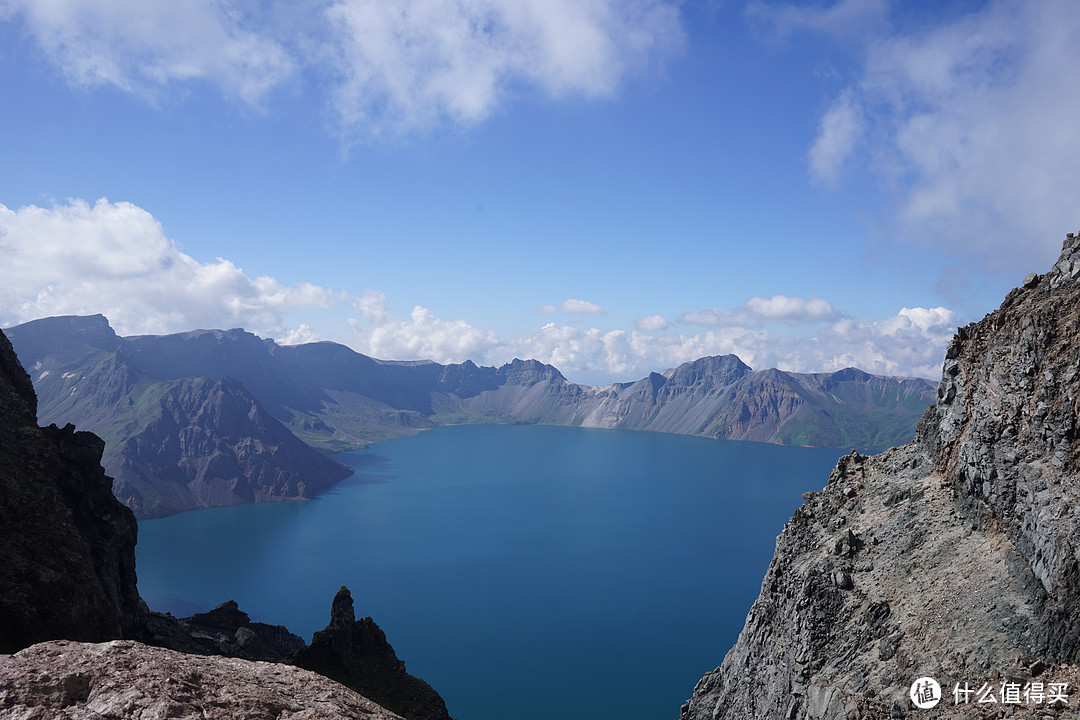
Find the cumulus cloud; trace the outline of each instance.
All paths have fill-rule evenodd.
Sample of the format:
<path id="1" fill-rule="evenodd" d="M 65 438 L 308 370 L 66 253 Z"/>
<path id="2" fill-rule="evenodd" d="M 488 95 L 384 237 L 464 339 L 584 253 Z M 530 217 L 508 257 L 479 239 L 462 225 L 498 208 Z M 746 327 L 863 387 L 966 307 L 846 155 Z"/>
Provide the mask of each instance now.
<path id="1" fill-rule="evenodd" d="M 841 319 L 820 333 L 809 343 L 796 343 L 786 354 L 782 346 L 777 353 L 777 366 L 791 365 L 791 369 L 831 371 L 853 366 L 877 374 L 939 378 L 945 350 L 955 331 L 955 314 L 947 308 L 908 308 L 904 307 L 894 316 L 881 321 Z"/>
<path id="2" fill-rule="evenodd" d="M 673 332 L 662 315 L 639 319 L 632 331 L 547 323 L 530 335 L 508 338 L 463 320 L 444 320 L 428 308 L 416 306 L 403 318 L 394 313 L 383 291 L 368 290 L 351 299 L 355 316 L 348 321 L 353 333 L 345 341 L 360 352 L 387 360 L 427 359 L 445 363 L 470 360 L 496 366 L 517 357 L 533 358 L 555 365 L 574 381 L 596 383 L 633 380 L 658 370 L 709 355 L 734 353 L 757 370 L 771 367 L 804 372 L 833 370 L 852 365 L 874 373 L 936 377 L 956 316 L 946 308 L 903 308 L 893 317 L 878 321 L 849 318 L 821 298 L 752 298 L 734 311 L 706 311 L 704 320 L 713 327 L 698 333 Z M 228 259 L 200 262 L 183 252 L 148 212 L 132 204 L 101 199 L 92 205 L 78 199 L 50 208 L 28 206 L 14 211 L 0 204 L 0 325 L 10 325 L 50 315 L 103 313 L 121 334 L 160 334 L 202 328 L 240 327 L 291 344 L 337 337 L 309 324 L 286 325 L 287 316 L 345 304 L 347 296 L 312 284 L 284 285 L 269 277 L 250 277 Z M 773 324 L 826 323 L 809 335 L 771 334 L 766 327 Z M 598 307 L 582 301 L 566 301 L 579 310 Z"/>
<path id="3" fill-rule="evenodd" d="M 298 309 L 329 306 L 335 299 L 330 290 L 308 283 L 288 287 L 267 276 L 252 278 L 223 257 L 209 263 L 199 262 L 179 249 L 149 212 L 129 203 L 100 200 L 93 205 L 78 199 L 48 209 L 31 205 L 14 211 L 0 204 L 0 323 L 8 325 L 52 315 L 103 313 L 121 334 L 181 332 L 199 327 L 245 327 L 260 334 L 277 335 L 289 332 L 281 327 L 285 314 Z"/>
<path id="4" fill-rule="evenodd" d="M 1075 38 L 1080 35 L 1080 5 L 1066 0 L 1035 2 L 997 0 L 939 27 L 877 37 L 869 46 L 859 77 L 826 111 L 810 155 L 812 171 L 818 179 L 836 179 L 843 161 L 858 159 L 863 171 L 873 174 L 894 200 L 895 214 L 890 233 L 905 241 L 945 251 L 982 270 L 998 271 L 1041 266 L 1056 257 L 1064 232 L 1080 226 L 1080 207 L 1076 202 L 1075 168 L 1080 166 L 1080 126 L 1072 120 L 1080 113 L 1080 93 L 1074 65 Z"/>
<path id="5" fill-rule="evenodd" d="M 88 87 L 107 85 L 155 97 L 169 83 L 197 80 L 218 86 L 226 95 L 257 105 L 269 90 L 283 81 L 295 69 L 293 60 L 279 42 L 245 28 L 245 17 L 235 4 L 213 0 L 171 0 L 167 2 L 146 2 L 142 0 L 49 0 L 0 0 L 0 20 L 5 13 L 23 18 L 26 30 L 49 59 L 73 85 Z"/>
<path id="6" fill-rule="evenodd" d="M 386 359 L 431 359 L 446 363 L 470 359 L 480 364 L 499 365 L 516 357 L 536 359 L 556 366 L 572 381 L 596 384 L 635 380 L 657 370 L 675 366 L 708 355 L 734 354 L 756 369 L 774 367 L 797 372 L 823 372 L 855 366 L 872 373 L 937 378 L 948 340 L 952 337 L 955 315 L 946 308 L 903 308 L 894 316 L 881 321 L 857 320 L 832 312 L 828 325 L 809 336 L 773 335 L 764 327 L 723 326 L 698 333 L 659 332 L 643 330 L 626 331 L 546 323 L 532 335 L 508 339 L 460 320 L 444 321 L 426 308 L 416 306 L 408 317 L 397 317 L 389 310 L 384 293 L 369 291 L 356 302 L 362 318 L 353 320 L 355 335 L 351 343 L 360 352 Z M 770 298 L 746 306 L 759 305 L 758 313 L 782 317 L 789 298 L 777 300 Z"/>
<path id="7" fill-rule="evenodd" d="M 653 371 L 675 366 L 704 356 L 734 354 L 756 370 L 774 367 L 793 372 L 829 372 L 853 366 L 875 374 L 939 378 L 945 349 L 955 330 L 955 315 L 950 309 L 940 308 L 902 308 L 895 316 L 878 321 L 838 318 L 811 336 L 772 335 L 767 329 L 727 326 L 693 334 L 608 331 L 547 324 L 534 336 L 489 347 L 488 362 L 496 365 L 513 357 L 530 357 L 553 364 L 572 380 L 595 383 L 635 380 Z"/>
<path id="8" fill-rule="evenodd" d="M 796 325 L 830 321 L 837 317 L 838 313 L 830 303 L 815 296 L 805 299 L 776 295 L 769 298 L 754 297 L 749 299 L 745 305 L 731 310 L 716 308 L 687 313 L 681 316 L 680 322 L 691 324 L 709 326 L 760 327 L 772 324 Z"/>
<path id="9" fill-rule="evenodd" d="M 666 318 L 660 315 L 654 315 L 634 320 L 635 328 L 640 331 L 647 332 L 652 332 L 667 329 L 670 325 Z"/>
<path id="10" fill-rule="evenodd" d="M 353 337 L 350 344 L 362 353 L 383 359 L 425 359 L 445 363 L 457 362 L 486 356 L 490 348 L 499 344 L 499 339 L 493 331 L 479 329 L 462 320 L 444 321 L 426 308 L 415 305 L 408 318 L 397 318 L 389 309 L 384 292 L 368 290 L 354 303 L 361 317 L 348 320 L 353 328 Z"/>
<path id="11" fill-rule="evenodd" d="M 544 313 L 553 313 L 560 310 L 566 313 L 584 315 L 599 315 L 606 314 L 606 310 L 599 305 L 583 300 L 570 298 L 564 301 L 560 306 L 548 305 L 541 306 L 539 310 Z"/>
<path id="12" fill-rule="evenodd" d="M 572 314 L 590 314 L 597 315 L 606 313 L 606 311 L 600 306 L 590 302 L 578 299 L 568 299 L 562 304 L 561 309 L 565 312 Z"/>
<path id="13" fill-rule="evenodd" d="M 326 16 L 335 29 L 333 61 L 341 80 L 335 92 L 335 106 L 343 126 L 368 133 L 429 127 L 444 119 L 465 126 L 484 119 L 521 84 L 555 98 L 570 96 L 594 98 L 612 95 L 626 71 L 660 58 L 683 42 L 677 7 L 662 0 L 601 0 L 585 3 L 569 0 L 406 0 L 388 4 L 377 0 L 339 0 L 326 9 Z"/>

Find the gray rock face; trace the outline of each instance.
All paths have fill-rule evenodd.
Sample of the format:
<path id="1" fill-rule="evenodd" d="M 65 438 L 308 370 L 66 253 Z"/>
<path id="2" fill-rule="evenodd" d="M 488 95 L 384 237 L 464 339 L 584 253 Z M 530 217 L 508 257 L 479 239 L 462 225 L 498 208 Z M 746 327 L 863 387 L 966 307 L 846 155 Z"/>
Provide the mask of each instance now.
<path id="1" fill-rule="evenodd" d="M 334 681 L 293 666 L 219 657 L 192 656 L 131 641 L 115 641 L 98 644 L 55 641 L 39 644 L 12 655 L 0 655 L 0 717 L 30 720 L 192 718 L 219 720 L 335 720 L 347 718 L 378 720 L 401 720 L 397 716 Z"/>
<path id="2" fill-rule="evenodd" d="M 1080 486 L 1077 482 L 1077 440 L 1080 391 L 1080 256 L 1077 237 L 1071 235 L 1055 268 L 1027 288 L 1011 292 L 1000 308 L 982 321 L 961 329 L 950 345 L 939 390 L 937 465 L 969 512 L 976 512 L 1012 543 L 1047 594 L 1045 611 L 1051 632 L 1046 650 L 1053 657 L 1071 661 L 1080 660 L 1080 616 L 1075 608 L 1080 595 L 1080 516 L 1072 510 L 1080 500 Z"/>
<path id="3" fill-rule="evenodd" d="M 956 683 L 1070 682 L 1075 692 L 1080 645 L 1080 526 L 1076 444 L 1080 401 L 1080 240 L 1071 234 L 1052 272 L 1029 279 L 985 319 L 959 330 L 947 353 L 936 404 L 923 415 L 915 443 L 870 458 L 854 454 L 842 458 L 822 491 L 809 494 L 778 538 L 775 554 L 740 637 L 719 668 L 702 678 L 682 710 L 683 720 L 753 717 L 826 720 L 908 717 L 983 717 L 986 707 L 956 705 L 950 694 Z M 917 710 L 907 696 L 913 680 L 933 676 L 949 694 L 935 711 Z M 1028 705 L 1009 707 L 1009 717 L 1057 717 L 1065 707 Z"/>

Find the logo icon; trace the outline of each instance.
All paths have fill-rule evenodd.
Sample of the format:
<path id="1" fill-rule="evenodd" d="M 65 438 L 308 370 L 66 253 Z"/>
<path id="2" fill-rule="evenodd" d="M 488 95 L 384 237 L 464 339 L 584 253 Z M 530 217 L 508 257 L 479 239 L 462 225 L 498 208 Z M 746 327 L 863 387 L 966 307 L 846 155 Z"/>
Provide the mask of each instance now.
<path id="1" fill-rule="evenodd" d="M 921 709 L 929 709 L 934 707 L 941 701 L 941 689 L 939 684 L 933 677 L 921 677 L 914 682 L 911 686 L 909 694 L 911 700 L 914 705 Z"/>

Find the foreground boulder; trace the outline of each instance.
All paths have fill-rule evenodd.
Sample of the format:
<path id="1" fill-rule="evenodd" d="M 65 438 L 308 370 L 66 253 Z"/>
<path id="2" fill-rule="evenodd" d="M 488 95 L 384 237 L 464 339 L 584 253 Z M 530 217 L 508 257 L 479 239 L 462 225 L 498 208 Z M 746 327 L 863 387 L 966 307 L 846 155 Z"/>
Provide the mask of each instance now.
<path id="1" fill-rule="evenodd" d="M 1080 531 L 1077 433 L 1080 423 L 1080 239 L 1070 233 L 1058 262 L 1048 275 L 1031 275 L 987 318 L 959 330 L 948 350 L 936 404 L 921 419 L 915 443 L 869 458 L 853 453 L 840 459 L 824 490 L 809 494 L 777 540 L 776 551 L 743 630 L 721 666 L 701 679 L 682 711 L 683 720 L 774 718 L 825 720 L 918 717 L 1061 717 L 1075 714 L 1080 686 Z M 934 710 L 917 708 L 909 696 L 916 679 L 935 677 L 943 695 Z M 1046 691 L 1059 690 L 1056 702 Z"/>
<path id="2" fill-rule="evenodd" d="M 49 720 L 65 718 L 197 718 L 211 720 L 335 720 L 350 718 L 377 720 L 401 720 L 398 716 L 335 682 L 308 671 L 288 665 L 209 656 L 194 656 L 126 640 L 95 644 L 55 641 L 42 643 L 10 656 L 0 656 L 0 717 Z"/>

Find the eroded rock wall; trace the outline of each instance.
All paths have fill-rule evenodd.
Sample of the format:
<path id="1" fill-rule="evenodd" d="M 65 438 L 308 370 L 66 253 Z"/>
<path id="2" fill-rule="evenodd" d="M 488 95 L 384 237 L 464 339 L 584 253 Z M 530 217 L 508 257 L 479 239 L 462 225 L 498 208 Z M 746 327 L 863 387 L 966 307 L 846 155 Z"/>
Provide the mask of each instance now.
<path id="1" fill-rule="evenodd" d="M 703 677 L 682 709 L 682 720 L 773 718 L 828 720 L 908 717 L 974 718 L 1002 709 L 1011 717 L 1057 717 L 1066 705 L 972 706 L 948 697 L 934 710 L 916 710 L 907 695 L 914 679 L 932 675 L 949 692 L 959 683 L 1077 682 L 1080 638 L 1080 524 L 1076 437 L 1080 399 L 1080 239 L 1070 233 L 1058 263 L 1045 275 L 1031 275 L 983 320 L 959 330 L 947 353 L 936 404 L 921 419 L 915 443 L 871 457 L 852 454 L 841 459 L 823 491 L 810 493 L 777 539 L 776 551 L 740 637 L 719 668 Z"/>

